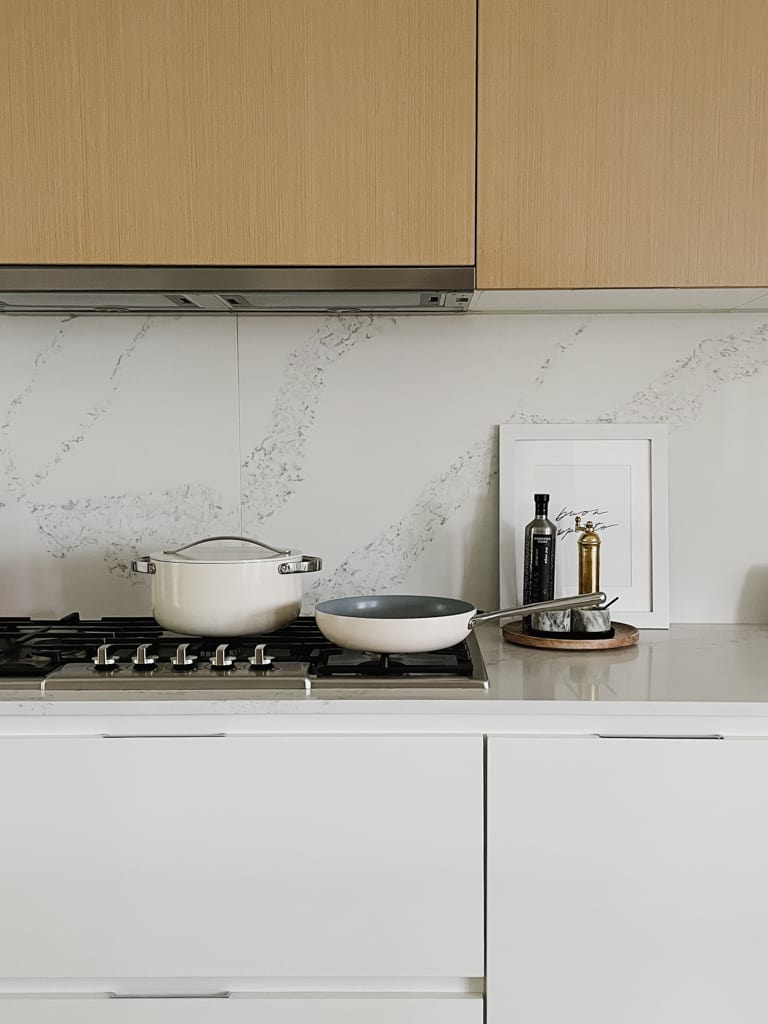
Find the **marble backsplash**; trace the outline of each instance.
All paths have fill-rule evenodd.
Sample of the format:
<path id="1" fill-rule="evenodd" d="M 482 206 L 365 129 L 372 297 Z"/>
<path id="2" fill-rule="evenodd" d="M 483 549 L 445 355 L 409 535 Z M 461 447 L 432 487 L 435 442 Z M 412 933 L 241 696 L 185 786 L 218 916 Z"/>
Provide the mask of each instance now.
<path id="1" fill-rule="evenodd" d="M 768 428 L 768 313 L 490 315 L 455 316 L 0 317 L 0 615 L 148 614 L 149 580 L 129 574 L 131 557 L 215 533 L 241 533 L 322 556 L 326 568 L 308 587 L 306 609 L 321 597 L 370 592 L 440 593 L 495 608 L 498 597 L 496 425 L 507 422 L 666 422 L 670 429 L 670 582 L 672 621 L 768 622 L 768 548 L 760 524 L 768 493 L 763 463 Z"/>

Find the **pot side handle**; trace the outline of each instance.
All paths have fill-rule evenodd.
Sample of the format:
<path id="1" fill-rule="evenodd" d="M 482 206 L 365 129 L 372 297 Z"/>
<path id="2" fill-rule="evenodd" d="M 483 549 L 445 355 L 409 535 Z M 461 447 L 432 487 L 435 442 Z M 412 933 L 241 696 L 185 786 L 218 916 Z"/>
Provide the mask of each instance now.
<path id="1" fill-rule="evenodd" d="M 156 574 L 156 565 L 151 560 L 150 556 L 142 556 L 141 558 L 131 561 L 131 571 L 136 573 L 151 574 Z"/>
<path id="2" fill-rule="evenodd" d="M 211 542 L 229 540 L 244 542 L 253 544 L 271 551 L 276 554 L 281 555 L 286 555 L 290 554 L 290 549 L 281 549 L 260 541 L 248 537 L 229 535 L 216 536 L 208 537 L 174 549 L 168 550 L 164 550 L 164 554 L 171 555 L 177 554 L 195 546 Z"/>
<path id="3" fill-rule="evenodd" d="M 278 565 L 278 573 L 283 575 L 288 574 L 314 572 L 319 571 L 322 567 L 322 559 L 318 557 L 305 555 L 299 562 L 291 563 L 282 563 Z"/>

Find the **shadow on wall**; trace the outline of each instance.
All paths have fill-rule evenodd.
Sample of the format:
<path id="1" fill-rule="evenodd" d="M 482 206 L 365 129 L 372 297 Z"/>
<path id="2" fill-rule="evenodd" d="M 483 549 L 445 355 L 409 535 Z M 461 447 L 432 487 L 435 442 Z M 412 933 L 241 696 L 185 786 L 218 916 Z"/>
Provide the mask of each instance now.
<path id="1" fill-rule="evenodd" d="M 465 598 L 483 610 L 494 610 L 498 608 L 499 580 L 498 535 L 499 531 L 498 496 L 497 492 L 484 496 L 477 500 L 475 513 L 466 529 L 463 540 L 463 578 L 461 592 Z"/>
<path id="2" fill-rule="evenodd" d="M 31 557 L 27 554 L 18 558 L 4 555 L 0 580 L 0 615 L 57 618 L 77 610 L 83 617 L 98 618 L 107 615 L 151 615 L 151 603 L 149 583 L 144 586 L 127 586 L 124 579 L 117 579 L 108 571 L 103 552 L 92 548 L 69 553 L 66 558 Z"/>
<path id="3" fill-rule="evenodd" d="M 750 567 L 745 577 L 743 586 L 738 603 L 736 621 L 746 623 L 768 623 L 768 565 Z"/>

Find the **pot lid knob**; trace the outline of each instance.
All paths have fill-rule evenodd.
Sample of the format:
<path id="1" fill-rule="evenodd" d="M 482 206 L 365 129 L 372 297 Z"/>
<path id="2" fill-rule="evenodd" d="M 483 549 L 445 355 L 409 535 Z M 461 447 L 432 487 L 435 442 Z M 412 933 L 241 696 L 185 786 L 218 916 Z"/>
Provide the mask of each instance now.
<path id="1" fill-rule="evenodd" d="M 96 657 L 92 659 L 94 664 L 97 669 L 103 669 L 112 668 L 118 660 L 118 657 L 109 657 L 109 649 L 112 644 L 102 644 L 97 649 Z"/>
<path id="2" fill-rule="evenodd" d="M 217 646 L 214 655 L 210 660 L 212 667 L 218 669 L 231 668 L 235 663 L 235 658 L 228 654 L 228 644 L 224 643 Z"/>
<path id="3" fill-rule="evenodd" d="M 183 668 L 192 666 L 197 659 L 197 655 L 187 655 L 188 643 L 183 643 L 177 646 L 175 655 L 169 659 L 174 668 Z"/>
<path id="4" fill-rule="evenodd" d="M 266 644 L 263 643 L 256 646 L 254 650 L 254 655 L 248 659 L 252 668 L 257 669 L 266 669 L 272 666 L 273 659 L 265 654 L 265 650 Z"/>
<path id="5" fill-rule="evenodd" d="M 138 646 L 136 653 L 132 658 L 133 666 L 139 669 L 150 668 L 154 667 L 156 662 L 156 658 L 148 653 L 151 646 L 148 642 Z"/>

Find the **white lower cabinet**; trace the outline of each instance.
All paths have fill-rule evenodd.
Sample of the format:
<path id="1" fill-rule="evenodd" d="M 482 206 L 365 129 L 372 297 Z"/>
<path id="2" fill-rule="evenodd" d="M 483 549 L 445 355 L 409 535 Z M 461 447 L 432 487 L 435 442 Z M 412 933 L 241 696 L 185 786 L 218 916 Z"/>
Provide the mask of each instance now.
<path id="1" fill-rule="evenodd" d="M 0 979 L 259 977 L 477 977 L 483 975 L 483 737 L 271 735 L 267 736 L 0 738 Z M 210 1021 L 243 1020 L 234 1000 L 210 1005 Z M 158 1006 L 154 1020 L 178 1020 L 170 1003 Z M 108 1010 L 115 1015 L 139 1012 L 116 1004 Z"/>
<path id="2" fill-rule="evenodd" d="M 487 975 L 487 1024 L 766 1024 L 768 1014 L 768 740 L 583 738 L 490 738 L 488 745 Z"/>
<path id="3" fill-rule="evenodd" d="M 5 1024 L 483 1024 L 482 997 L 371 997 L 266 996 L 251 998 L 106 999 L 102 998 L 0 998 L 0 1019 Z"/>

